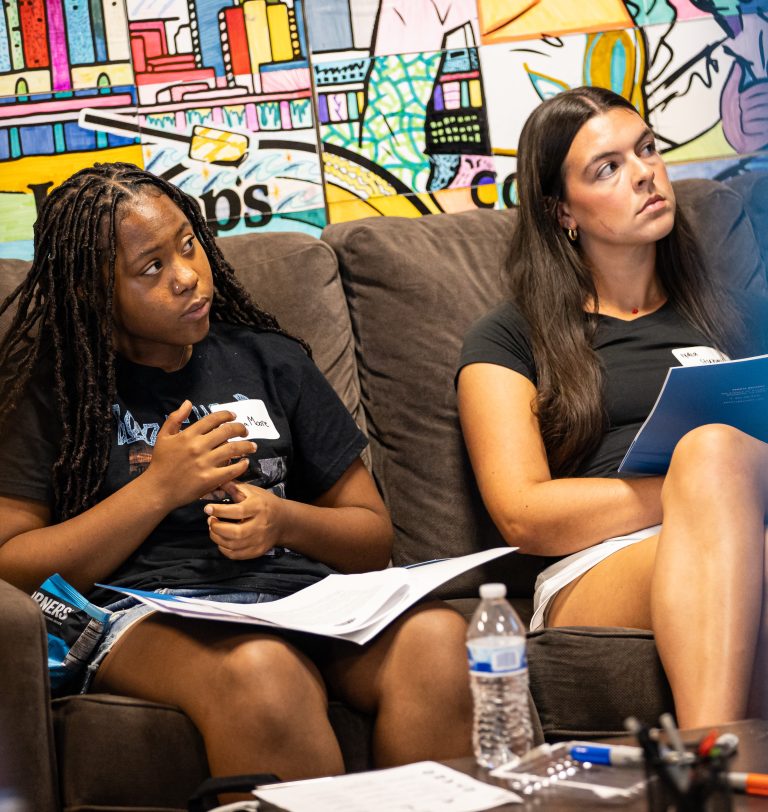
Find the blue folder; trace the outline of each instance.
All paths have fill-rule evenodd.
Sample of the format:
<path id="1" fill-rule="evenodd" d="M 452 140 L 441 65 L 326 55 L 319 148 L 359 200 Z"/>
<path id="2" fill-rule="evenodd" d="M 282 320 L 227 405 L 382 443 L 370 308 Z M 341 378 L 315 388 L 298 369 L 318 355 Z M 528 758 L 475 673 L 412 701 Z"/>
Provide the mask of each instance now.
<path id="1" fill-rule="evenodd" d="M 638 433 L 618 469 L 621 473 L 654 475 L 666 473 L 675 446 L 686 433 L 699 426 L 714 423 L 727 424 L 768 443 L 768 354 L 755 357 L 711 364 L 670 368 L 654 407 Z"/>

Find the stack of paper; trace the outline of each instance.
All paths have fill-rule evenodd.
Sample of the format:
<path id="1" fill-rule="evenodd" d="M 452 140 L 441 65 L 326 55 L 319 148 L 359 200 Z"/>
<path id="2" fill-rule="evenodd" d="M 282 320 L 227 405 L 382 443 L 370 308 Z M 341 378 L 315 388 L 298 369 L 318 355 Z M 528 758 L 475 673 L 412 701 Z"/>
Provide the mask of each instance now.
<path id="1" fill-rule="evenodd" d="M 98 584 L 135 598 L 159 611 L 203 619 L 232 621 L 284 628 L 349 640 L 359 644 L 366 643 L 409 607 L 440 585 L 470 569 L 511 552 L 517 548 L 503 547 L 454 558 L 428 562 L 407 567 L 394 567 L 383 570 L 358 574 L 334 574 L 285 598 L 261 604 L 236 604 L 204 599 L 175 596 Z"/>
<path id="2" fill-rule="evenodd" d="M 510 803 L 522 803 L 522 798 L 511 791 L 480 781 L 436 762 L 421 762 L 410 765 L 372 772 L 257 787 L 253 795 L 290 812 L 479 812 Z"/>

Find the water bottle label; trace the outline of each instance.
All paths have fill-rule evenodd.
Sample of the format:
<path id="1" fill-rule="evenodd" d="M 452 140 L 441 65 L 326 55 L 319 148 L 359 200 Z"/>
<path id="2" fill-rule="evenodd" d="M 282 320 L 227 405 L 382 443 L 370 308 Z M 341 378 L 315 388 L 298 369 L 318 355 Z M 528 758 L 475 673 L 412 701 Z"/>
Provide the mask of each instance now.
<path id="1" fill-rule="evenodd" d="M 507 674 L 527 669 L 527 659 L 525 641 L 521 639 L 520 643 L 515 643 L 502 647 L 496 646 L 492 647 L 480 645 L 467 645 L 470 672 L 492 674 Z"/>

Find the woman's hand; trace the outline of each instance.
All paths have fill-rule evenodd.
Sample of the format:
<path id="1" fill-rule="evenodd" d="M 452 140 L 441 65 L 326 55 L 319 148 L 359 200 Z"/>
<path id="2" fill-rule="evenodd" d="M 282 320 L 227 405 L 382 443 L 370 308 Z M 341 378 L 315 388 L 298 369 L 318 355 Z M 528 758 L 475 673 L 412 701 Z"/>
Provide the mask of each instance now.
<path id="1" fill-rule="evenodd" d="M 170 509 L 192 502 L 206 494 L 219 488 L 246 472 L 248 465 L 247 455 L 256 451 L 256 444 L 250 441 L 228 441 L 248 433 L 241 423 L 232 422 L 236 416 L 228 411 L 213 412 L 182 430 L 182 425 L 189 416 L 193 405 L 186 399 L 179 408 L 169 414 L 157 436 L 150 463 L 145 475 L 156 480 L 156 486 L 166 499 Z"/>
<path id="2" fill-rule="evenodd" d="M 271 548 L 280 544 L 285 501 L 267 490 L 249 484 L 229 482 L 220 488 L 232 498 L 232 504 L 210 504 L 205 507 L 208 519 L 210 537 L 225 557 L 236 560 L 251 559 L 263 555 Z"/>

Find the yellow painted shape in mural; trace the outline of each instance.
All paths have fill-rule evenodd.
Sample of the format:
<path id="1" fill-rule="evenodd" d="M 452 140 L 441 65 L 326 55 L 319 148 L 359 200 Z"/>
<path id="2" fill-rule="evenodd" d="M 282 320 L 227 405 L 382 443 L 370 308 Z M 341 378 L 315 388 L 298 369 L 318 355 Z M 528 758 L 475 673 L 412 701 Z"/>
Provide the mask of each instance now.
<path id="1" fill-rule="evenodd" d="M 429 199 L 429 195 L 391 195 L 362 199 L 357 197 L 351 192 L 332 183 L 326 183 L 324 187 L 329 214 L 329 222 L 334 223 L 346 222 L 373 216 L 397 216 L 413 218 L 422 216 L 423 212 L 417 205 L 416 199 L 426 206 L 429 202 L 430 213 L 437 213 L 441 210 Z"/>
<path id="2" fill-rule="evenodd" d="M 643 93 L 643 85 L 646 69 L 646 61 L 644 40 L 636 29 L 594 33 L 587 36 L 586 58 L 584 72 L 584 84 L 609 88 L 631 102 L 641 115 L 645 115 L 645 103 Z M 619 86 L 615 68 L 617 60 L 625 66 L 624 75 Z M 623 59 L 616 59 L 617 52 L 621 52 Z"/>
<path id="3" fill-rule="evenodd" d="M 113 62 L 106 66 L 102 64 L 87 66 L 72 66 L 71 71 L 73 89 L 89 89 L 103 86 L 105 80 L 108 86 L 117 86 L 134 84 L 134 76 L 131 62 Z"/>
<path id="4" fill-rule="evenodd" d="M 689 142 L 681 146 L 663 153 L 664 160 L 668 163 L 681 163 L 693 161 L 710 160 L 733 156 L 736 152 L 726 139 L 723 132 L 721 122 L 719 122 L 710 129 Z"/>
<path id="5" fill-rule="evenodd" d="M 504 0 L 478 0 L 478 6 L 482 43 L 489 43 L 528 38 L 538 38 L 543 34 L 555 34 L 576 31 L 581 32 L 600 31 L 634 26 L 634 22 L 625 5 L 621 0 L 540 0 L 534 3 L 520 2 L 509 3 Z"/>
<path id="6" fill-rule="evenodd" d="M 473 197 L 471 188 L 444 189 L 433 193 L 422 193 L 411 195 L 395 195 L 363 199 L 357 198 L 352 192 L 327 182 L 324 187 L 329 211 L 329 222 L 336 223 L 347 222 L 373 216 L 398 216 L 412 218 L 432 214 L 467 211 L 479 208 Z M 495 208 L 497 203 L 497 187 L 492 183 L 474 190 L 483 207 Z"/>
<path id="7" fill-rule="evenodd" d="M 384 196 L 396 196 L 396 189 L 384 178 L 371 169 L 361 166 L 353 161 L 329 152 L 323 152 L 322 155 L 325 175 L 332 182 L 335 178 L 337 186 L 347 189 L 357 197 L 363 199 Z"/>
<path id="8" fill-rule="evenodd" d="M 32 156 L 11 161 L 6 161 L 0 164 L 0 192 L 21 192 L 31 194 L 29 185 L 51 183 L 58 185 L 79 169 L 91 166 L 97 162 L 108 162 L 119 161 L 133 163 L 143 168 L 142 145 L 132 145 L 85 152 L 62 153 L 58 155 Z"/>
<path id="9" fill-rule="evenodd" d="M 483 105 L 482 89 L 480 81 L 477 79 L 473 79 L 469 81 L 469 98 L 471 107 L 479 108 Z"/>
<path id="10" fill-rule="evenodd" d="M 230 163 L 237 164 L 244 159 L 248 151 L 249 145 L 249 138 L 243 134 L 196 124 L 193 129 L 189 150 L 189 158 L 209 163 Z"/>

